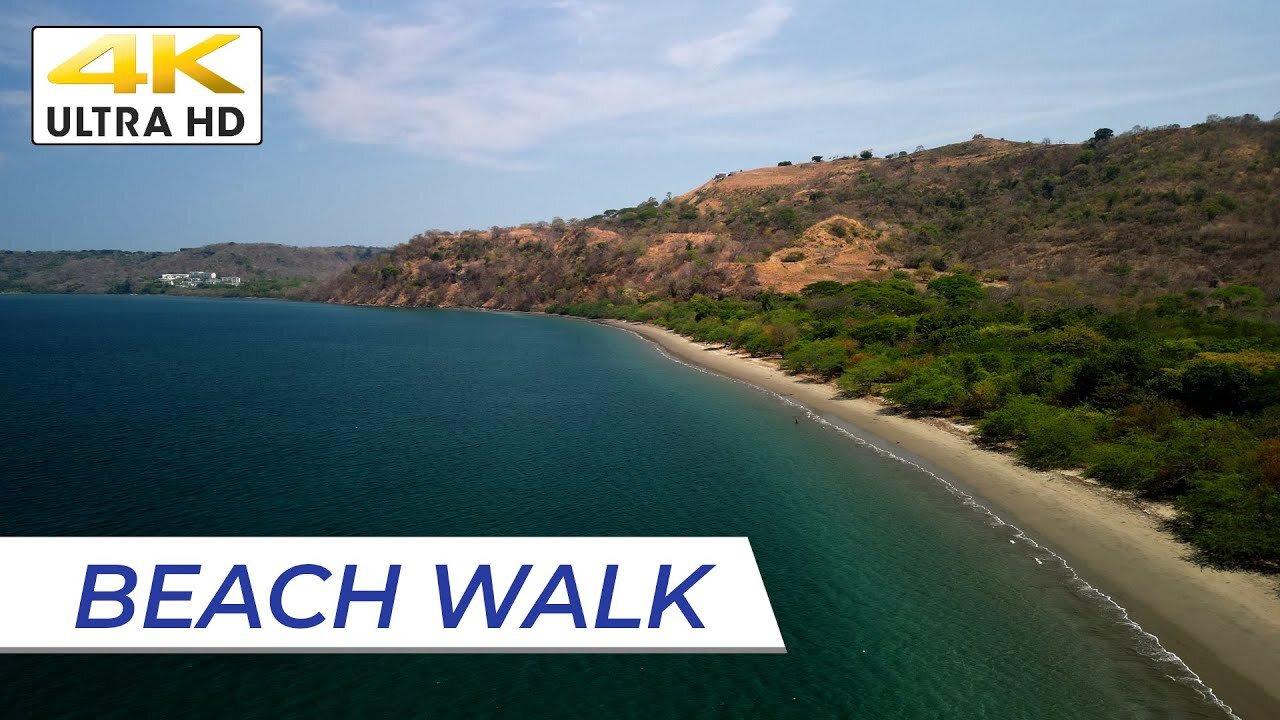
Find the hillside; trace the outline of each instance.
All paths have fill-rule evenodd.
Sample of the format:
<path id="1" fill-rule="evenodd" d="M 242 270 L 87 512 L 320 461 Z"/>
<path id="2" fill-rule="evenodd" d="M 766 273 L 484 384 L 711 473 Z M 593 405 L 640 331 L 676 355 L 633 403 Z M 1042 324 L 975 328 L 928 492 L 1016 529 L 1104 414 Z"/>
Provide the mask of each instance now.
<path id="1" fill-rule="evenodd" d="M 325 247 L 296 247 L 273 244 L 242 244 L 232 242 L 184 249 L 174 252 L 133 252 L 113 250 L 71 251 L 0 251 L 0 292 L 84 293 L 156 292 L 165 290 L 153 282 L 161 274 L 194 271 L 216 272 L 220 275 L 241 277 L 247 289 L 271 294 L 302 282 L 328 278 L 344 271 L 357 262 L 378 256 L 384 249 L 355 246 Z"/>
<path id="2" fill-rule="evenodd" d="M 1280 290 L 1280 124 L 1248 116 L 1215 120 L 1189 128 L 1140 129 L 1079 144 L 1044 145 L 983 138 L 889 158 L 850 158 L 729 173 L 683 195 L 605 212 L 591 219 L 457 233 L 433 232 L 422 235 L 314 290 L 315 299 L 393 305 L 459 305 L 526 309 L 603 299 L 625 302 L 644 296 L 751 296 L 766 288 L 791 293 L 815 281 L 885 277 L 906 268 L 925 281 L 935 272 L 960 269 L 1021 293 L 1048 293 L 1060 297 L 1150 297 L 1175 291 L 1234 283 L 1257 285 L 1271 295 Z"/>

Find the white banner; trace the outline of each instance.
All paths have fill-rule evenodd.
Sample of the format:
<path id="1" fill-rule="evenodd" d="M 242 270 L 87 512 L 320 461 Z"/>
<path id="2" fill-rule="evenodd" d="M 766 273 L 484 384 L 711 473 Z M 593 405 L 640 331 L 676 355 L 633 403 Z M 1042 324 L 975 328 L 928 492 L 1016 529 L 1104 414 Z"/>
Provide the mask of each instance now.
<path id="1" fill-rule="evenodd" d="M 740 537 L 638 538 L 634 537 L 0 537 L 0 652 L 786 652 L 748 539 Z"/>

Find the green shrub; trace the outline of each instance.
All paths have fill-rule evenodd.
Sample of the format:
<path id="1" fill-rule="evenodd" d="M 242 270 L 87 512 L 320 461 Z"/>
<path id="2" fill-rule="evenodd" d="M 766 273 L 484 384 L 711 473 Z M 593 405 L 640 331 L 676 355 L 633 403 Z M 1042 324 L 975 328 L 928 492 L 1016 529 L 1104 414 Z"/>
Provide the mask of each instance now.
<path id="1" fill-rule="evenodd" d="M 1088 475 L 1106 484 L 1148 495 L 1161 472 L 1162 443 L 1149 436 L 1141 435 L 1125 439 L 1123 442 L 1102 444 L 1097 447 L 1087 470 Z"/>
<path id="2" fill-rule="evenodd" d="M 800 342 L 788 349 L 784 354 L 783 367 L 791 373 L 810 373 L 829 378 L 837 377 L 843 370 L 851 349 L 851 343 L 846 340 L 830 338 L 809 342 Z"/>
<path id="3" fill-rule="evenodd" d="M 861 396 L 873 393 L 877 384 L 897 382 L 909 376 L 909 368 L 905 362 L 878 355 L 874 355 L 855 362 L 847 362 L 845 371 L 837 381 L 837 384 L 844 393 L 854 396 Z"/>
<path id="4" fill-rule="evenodd" d="M 961 401 L 959 409 L 965 416 L 981 416 L 1000 407 L 1008 396 L 1016 390 L 1016 384 L 1012 375 L 997 375 L 984 378 L 973 383 L 965 397 Z"/>
<path id="5" fill-rule="evenodd" d="M 1025 395 L 1033 395 L 1049 400 L 1055 400 L 1067 393 L 1074 379 L 1071 365 L 1062 358 L 1048 355 L 1034 355 L 1021 358 L 1016 371 L 1018 390 Z"/>
<path id="6" fill-rule="evenodd" d="M 890 345 L 909 338 L 914 330 L 915 324 L 912 319 L 893 316 L 885 316 L 873 320 L 857 327 L 850 333 L 852 337 L 864 344 L 885 344 Z"/>
<path id="7" fill-rule="evenodd" d="M 1029 466 L 1037 469 L 1070 468 L 1083 465 L 1088 457 L 1098 430 L 1097 420 L 1079 412 L 1061 410 L 1051 413 L 1032 414 L 1027 418 L 1026 436 L 1017 447 L 1017 453 L 1020 459 Z"/>
<path id="8" fill-rule="evenodd" d="M 1095 413 L 1067 410 L 1047 405 L 1037 398 L 1029 396 L 1016 396 L 1009 399 L 1004 406 L 989 413 L 979 424 L 979 433 L 988 441 L 1017 443 L 1017 454 L 1024 463 L 1036 469 L 1067 468 L 1083 465 L 1090 455 L 1102 417 Z"/>
<path id="9" fill-rule="evenodd" d="M 828 297 L 833 296 L 841 292 L 845 288 L 842 283 L 834 281 L 819 281 L 810 284 L 801 289 L 801 293 L 807 297 Z"/>
<path id="10" fill-rule="evenodd" d="M 1236 284 L 1232 284 L 1225 287 L 1214 289 L 1209 296 L 1222 301 L 1230 307 L 1237 308 L 1257 308 L 1265 304 L 1265 296 L 1262 290 L 1256 287 Z"/>
<path id="11" fill-rule="evenodd" d="M 886 398 L 913 413 L 941 413 L 953 409 L 965 395 L 965 388 L 959 380 L 944 372 L 934 364 L 923 368 L 912 374 L 903 381 L 891 387 L 885 394 Z"/>
<path id="12" fill-rule="evenodd" d="M 1249 454 L 1254 442 L 1247 431 L 1238 424 L 1226 419 L 1178 418 L 1167 422 L 1155 432 L 1138 431 L 1098 448 L 1088 471 L 1091 476 L 1105 483 L 1137 492 L 1144 496 L 1161 499 L 1177 497 L 1192 488 L 1192 478 L 1200 474 L 1217 474 L 1235 471 Z"/>
<path id="13" fill-rule="evenodd" d="M 1001 407 L 988 413 L 978 425 L 979 432 L 984 439 L 994 442 L 1003 442 L 1020 441 L 1026 438 L 1030 417 L 1038 415 L 1049 415 L 1056 412 L 1055 408 L 1045 404 L 1036 396 L 1017 395 L 1012 397 Z"/>
<path id="14" fill-rule="evenodd" d="M 798 215 L 794 209 L 790 207 L 778 207 L 771 212 L 770 221 L 774 227 L 788 231 L 795 232 L 801 229 L 801 222 Z"/>
<path id="15" fill-rule="evenodd" d="M 1256 382 L 1255 376 L 1245 366 L 1232 362 L 1217 362 L 1209 360 L 1196 360 L 1186 365 L 1181 374 L 1181 397 L 1188 406 L 1203 415 L 1209 416 L 1219 413 L 1238 412 L 1251 402 Z"/>
<path id="16" fill-rule="evenodd" d="M 978 332 L 982 337 L 992 338 L 1011 339 L 1025 337 L 1031 333 L 1031 329 L 1029 326 L 1003 322 L 998 322 L 981 327 Z"/>
<path id="17" fill-rule="evenodd" d="M 1106 338 L 1096 330 L 1086 325 L 1075 323 L 1059 329 L 1051 331 L 1044 339 L 1043 346 L 1051 352 L 1076 355 L 1083 355 L 1100 349 L 1106 343 Z"/>
<path id="18" fill-rule="evenodd" d="M 769 337 L 765 333 L 761 332 L 749 336 L 741 340 L 740 344 L 743 349 L 754 355 L 766 355 L 774 352 L 774 346 Z"/>
<path id="19" fill-rule="evenodd" d="M 1255 468 L 1245 467 L 1242 471 L 1218 474 L 1204 473 L 1195 477 L 1190 491 L 1175 501 L 1179 514 L 1171 526 L 1182 540 L 1194 544 L 1198 559 L 1221 566 L 1236 567 L 1274 572 L 1280 569 L 1280 491 L 1264 482 Z"/>

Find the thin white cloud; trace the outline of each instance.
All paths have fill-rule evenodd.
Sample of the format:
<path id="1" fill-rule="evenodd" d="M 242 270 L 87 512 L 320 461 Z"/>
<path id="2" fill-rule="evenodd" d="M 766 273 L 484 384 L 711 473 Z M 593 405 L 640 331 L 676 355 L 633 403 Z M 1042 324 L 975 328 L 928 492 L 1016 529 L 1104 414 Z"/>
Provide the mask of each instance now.
<path id="1" fill-rule="evenodd" d="M 338 5 L 327 0 L 260 0 L 261 4 L 277 19 L 306 19 L 330 16 L 336 14 L 339 10 Z"/>
<path id="2" fill-rule="evenodd" d="M 277 73 L 270 68 L 266 68 L 263 79 L 263 93 L 270 96 L 275 96 L 286 95 L 290 90 L 292 79 L 289 75 Z"/>
<path id="3" fill-rule="evenodd" d="M 308 26 L 306 37 L 295 35 L 268 74 L 268 91 L 294 107 L 302 124 L 333 140 L 391 147 L 493 168 L 528 169 L 545 147 L 568 154 L 579 150 L 633 152 L 635 147 L 685 148 L 684 138 L 709 138 L 725 149 L 802 144 L 854 153 L 877 139 L 854 137 L 877 116 L 929 117 L 928 123 L 905 123 L 943 141 L 1114 106 L 1213 93 L 1215 86 L 1168 88 L 1168 75 L 1158 68 L 1098 74 L 1090 68 L 1018 73 L 977 60 L 970 66 L 944 62 L 926 74 L 907 75 L 881 63 L 873 72 L 850 67 L 804 66 L 798 58 L 764 66 L 740 61 L 764 47 L 792 14 L 792 6 L 778 1 L 755 6 L 735 27 L 700 41 L 669 47 L 670 27 L 708 26 L 720 11 L 694 5 L 604 5 L 588 0 L 522 0 L 514 5 L 476 1 L 463 4 L 437 3 L 391 16 L 339 8 L 332 16 Z M 1269 76 L 1222 82 L 1217 87 L 1268 85 Z M 587 43 L 564 42 L 565 35 L 591 26 Z M 1133 91 L 1142 87 L 1160 88 L 1157 96 Z M 933 136 L 938 127 L 960 129 Z"/>
<path id="4" fill-rule="evenodd" d="M 21 108 L 29 108 L 29 92 L 22 90 L 0 90 L 0 108 L 8 109 Z"/>
<path id="5" fill-rule="evenodd" d="M 32 27 L 42 25 L 84 25 L 93 24 L 90 19 L 47 2 L 37 3 L 20 0 L 0 9 L 0 68 L 28 69 L 30 64 L 30 44 Z"/>
<path id="6" fill-rule="evenodd" d="M 0 22 L 0 68 L 20 68 L 29 63 L 29 39 L 30 25 L 25 25 L 13 18 L 2 18 Z M 26 33 L 22 32 L 25 27 Z"/>
<path id="7" fill-rule="evenodd" d="M 697 78 L 674 72 L 664 74 L 644 71 L 575 69 L 548 74 L 473 68 L 445 81 L 437 77 L 400 78 L 396 83 L 382 82 L 373 66 L 351 75 L 340 62 L 307 77 L 290 94 L 305 117 L 330 136 L 356 142 L 402 146 L 417 150 L 449 154 L 473 162 L 486 157 L 491 165 L 494 159 L 522 151 L 563 133 L 631 123 L 662 125 L 667 118 L 691 120 L 778 112 L 799 107 L 809 110 L 856 107 L 918 91 L 918 85 L 904 82 L 889 86 L 861 77 L 829 78 L 807 81 L 785 72 L 763 72 L 712 78 Z"/>
<path id="8" fill-rule="evenodd" d="M 730 62 L 765 41 L 791 13 L 790 6 L 771 1 L 748 14 L 742 25 L 701 42 L 671 50 L 675 66 L 638 53 L 612 57 L 607 64 L 555 53 L 530 55 L 528 46 L 506 47 L 500 18 L 478 6 L 432 5 L 425 16 L 395 18 L 344 11 L 333 22 L 345 31 L 330 38 L 311 38 L 294 53 L 293 73 L 272 73 L 270 89 L 291 99 L 303 119 L 328 136 L 351 142 L 387 145 L 450 156 L 468 163 L 497 167 L 524 167 L 514 156 L 556 136 L 602 128 L 661 126 L 672 117 L 698 119 L 778 112 L 790 108 L 855 107 L 907 88 L 893 89 L 854 75 L 808 79 L 803 73 L 780 69 L 733 72 Z M 613 7 L 579 0 L 556 0 L 539 8 L 573 16 L 578 23 L 598 24 Z M 632 15 L 610 21 L 640 29 L 645 9 L 630 8 Z M 653 26 L 653 41 L 643 47 L 660 46 L 667 29 Z M 684 69 L 692 64 L 705 71 L 691 74 Z"/>
<path id="9" fill-rule="evenodd" d="M 577 44 L 582 45 L 600 37 L 601 33 L 607 30 L 608 24 L 617 14 L 617 9 L 613 4 L 591 0 L 551 0 L 544 7 L 551 9 L 558 15 L 554 30 L 561 36 L 572 38 Z"/>
<path id="10" fill-rule="evenodd" d="M 551 0 L 548 6 L 561 12 L 568 17 L 572 26 L 579 31 L 589 31 L 599 26 L 613 9 L 610 4 L 588 0 Z"/>
<path id="11" fill-rule="evenodd" d="M 788 3 L 770 1 L 746 15 L 741 25 L 706 39 L 671 47 L 666 54 L 666 60 L 677 67 L 702 70 L 721 67 L 738 59 L 776 35 L 785 21 L 792 15 L 792 8 Z"/>

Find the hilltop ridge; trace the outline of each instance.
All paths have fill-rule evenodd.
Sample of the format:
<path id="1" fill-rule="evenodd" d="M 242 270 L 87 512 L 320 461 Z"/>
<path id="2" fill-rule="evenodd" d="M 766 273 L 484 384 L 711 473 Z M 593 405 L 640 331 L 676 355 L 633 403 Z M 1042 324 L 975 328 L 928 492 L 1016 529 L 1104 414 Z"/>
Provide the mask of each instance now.
<path id="1" fill-rule="evenodd" d="M 768 289 L 789 293 L 818 280 L 848 281 L 907 270 L 926 281 L 931 274 L 960 268 L 1016 291 L 1052 292 L 1064 296 L 1146 296 L 1235 282 L 1255 284 L 1272 294 L 1280 289 L 1280 122 L 1247 117 L 1214 120 L 1189 128 L 1142 129 L 1072 144 L 1023 143 L 981 137 L 933 149 L 869 159 L 855 157 L 726 173 L 680 195 L 604 212 L 592 218 L 459 232 L 428 231 L 315 289 L 315 299 L 389 305 L 471 306 L 525 309 L 602 299 L 623 302 L 643 296 L 752 295 Z"/>

